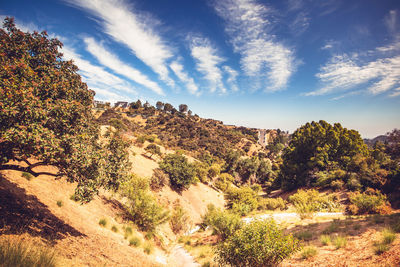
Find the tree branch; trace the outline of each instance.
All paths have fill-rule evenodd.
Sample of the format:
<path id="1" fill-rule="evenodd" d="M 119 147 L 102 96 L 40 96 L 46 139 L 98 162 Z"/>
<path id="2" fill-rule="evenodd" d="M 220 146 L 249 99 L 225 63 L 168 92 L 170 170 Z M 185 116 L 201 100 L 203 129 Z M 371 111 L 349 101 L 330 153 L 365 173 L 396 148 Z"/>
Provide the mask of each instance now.
<path id="1" fill-rule="evenodd" d="M 36 177 L 40 175 L 46 175 L 58 177 L 64 175 L 59 173 L 56 174 L 48 172 L 36 172 L 31 169 L 32 168 L 31 166 L 27 167 L 23 167 L 18 165 L 10 164 L 5 164 L 0 166 L 0 170 L 13 170 L 30 173 L 31 174 Z"/>

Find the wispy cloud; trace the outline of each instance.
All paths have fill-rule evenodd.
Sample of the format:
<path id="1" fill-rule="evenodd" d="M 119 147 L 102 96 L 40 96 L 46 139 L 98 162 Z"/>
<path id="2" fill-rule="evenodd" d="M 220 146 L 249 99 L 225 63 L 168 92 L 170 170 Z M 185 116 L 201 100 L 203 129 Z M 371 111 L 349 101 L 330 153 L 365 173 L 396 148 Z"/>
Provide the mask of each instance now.
<path id="1" fill-rule="evenodd" d="M 184 67 L 183 66 L 180 62 L 176 61 L 173 61 L 170 65 L 170 67 L 178 78 L 179 78 L 181 82 L 183 82 L 190 93 L 193 94 L 199 95 L 198 88 L 198 87 L 194 81 L 193 78 L 189 77 L 189 75 L 184 71 Z"/>
<path id="2" fill-rule="evenodd" d="M 238 91 L 239 89 L 237 85 L 237 80 L 238 72 L 230 67 L 225 65 L 223 68 L 224 72 L 228 75 L 227 82 L 230 86 L 233 91 Z"/>
<path id="3" fill-rule="evenodd" d="M 322 88 L 305 94 L 306 95 L 322 95 L 337 92 L 350 90 L 360 85 L 366 85 L 368 91 L 373 94 L 379 94 L 393 89 L 395 86 L 400 84 L 400 56 L 375 59 L 363 64 L 356 58 L 352 58 L 347 55 L 334 56 L 326 65 L 321 68 L 319 73 L 315 76 L 325 85 Z"/>
<path id="4" fill-rule="evenodd" d="M 102 45 L 95 41 L 93 38 L 88 37 L 84 39 L 87 50 L 103 65 L 114 71 L 114 72 L 124 76 L 129 79 L 150 89 L 157 93 L 157 94 L 164 95 L 163 91 L 158 84 L 150 80 L 147 76 L 143 74 L 138 70 L 128 65 L 120 60 L 116 55 L 112 53 Z"/>
<path id="5" fill-rule="evenodd" d="M 219 65 L 225 60 L 217 54 L 217 50 L 211 45 L 209 40 L 204 38 L 196 37 L 191 38 L 191 43 L 190 47 L 192 56 L 196 62 L 196 66 L 197 70 L 203 74 L 208 81 L 210 86 L 210 92 L 215 92 L 218 88 L 222 93 L 226 93 L 226 89 L 222 81 L 222 72 Z"/>
<path id="6" fill-rule="evenodd" d="M 172 48 L 169 47 L 159 34 L 157 34 L 154 26 L 158 22 L 153 19 L 139 15 L 132 11 L 131 5 L 122 0 L 65 0 L 88 11 L 95 16 L 100 19 L 100 22 L 104 29 L 105 33 L 111 36 L 114 40 L 127 46 L 133 54 L 156 72 L 164 82 L 173 87 L 175 82 L 169 77 L 169 73 L 166 61 L 172 57 Z"/>
<path id="7" fill-rule="evenodd" d="M 128 82 L 108 72 L 101 67 L 94 65 L 88 61 L 84 59 L 71 48 L 67 46 L 64 46 L 61 52 L 63 53 L 66 60 L 73 60 L 75 65 L 77 65 L 84 82 L 86 82 L 90 88 L 103 94 L 103 96 L 119 96 L 124 95 L 115 92 L 122 91 L 128 93 L 131 95 L 136 95 L 136 92 Z M 106 91 L 110 93 L 107 94 L 103 93 Z"/>
<path id="8" fill-rule="evenodd" d="M 258 3 L 254 0 L 223 0 L 219 1 L 215 1 L 215 9 L 219 15 L 226 21 L 226 31 L 230 37 L 235 52 L 241 53 L 241 66 L 247 75 L 252 77 L 266 74 L 269 82 L 266 89 L 270 91 L 277 91 L 285 88 L 288 82 L 290 77 L 296 68 L 295 59 L 293 51 L 281 43 L 277 42 L 272 34 L 269 33 L 270 22 L 267 18 L 269 14 L 269 9 L 264 5 Z"/>
<path id="9" fill-rule="evenodd" d="M 390 33 L 394 34 L 398 34 L 399 30 L 399 15 L 400 15 L 398 10 L 390 10 L 389 14 L 386 15 L 384 19 L 384 22 Z"/>

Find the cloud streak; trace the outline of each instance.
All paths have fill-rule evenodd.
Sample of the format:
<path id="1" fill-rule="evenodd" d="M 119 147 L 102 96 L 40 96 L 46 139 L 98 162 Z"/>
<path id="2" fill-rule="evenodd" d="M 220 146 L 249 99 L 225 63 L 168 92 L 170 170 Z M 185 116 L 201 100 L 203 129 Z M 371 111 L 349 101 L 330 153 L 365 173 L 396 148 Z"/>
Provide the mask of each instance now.
<path id="1" fill-rule="evenodd" d="M 183 66 L 180 62 L 176 61 L 173 61 L 170 65 L 170 67 L 178 78 L 179 78 L 181 82 L 183 82 L 188 90 L 191 94 L 199 95 L 198 88 L 198 87 L 194 81 L 193 78 L 189 77 L 189 76 L 184 70 Z"/>
<path id="2" fill-rule="evenodd" d="M 135 56 L 147 65 L 160 76 L 160 78 L 170 86 L 174 87 L 174 81 L 169 77 L 169 73 L 166 61 L 172 57 L 172 50 L 161 37 L 156 32 L 154 28 L 156 21 L 149 18 L 144 18 L 131 11 L 131 7 L 123 0 L 68 0 L 68 2 L 85 10 L 100 19 L 100 22 L 103 27 L 104 31 L 116 41 L 123 44 L 128 47 Z"/>
<path id="3" fill-rule="evenodd" d="M 93 38 L 84 38 L 87 50 L 103 65 L 117 73 L 124 76 L 129 79 L 150 89 L 156 93 L 160 95 L 164 95 L 163 91 L 158 84 L 150 80 L 147 76 L 143 74 L 138 70 L 126 64 L 119 59 L 116 55 L 112 53 L 102 45 L 97 43 Z"/>
<path id="4" fill-rule="evenodd" d="M 215 9 L 218 15 L 222 17 L 226 22 L 226 27 L 225 29 L 229 36 L 235 52 L 241 54 L 241 67 L 247 75 L 252 77 L 266 75 L 269 82 L 266 88 L 269 91 L 275 91 L 283 89 L 286 87 L 290 77 L 296 68 L 295 59 L 293 51 L 282 44 L 276 41 L 274 36 L 268 32 L 271 23 L 267 18 L 270 11 L 266 6 L 259 4 L 254 0 L 222 0 L 220 1 L 215 1 Z"/>
<path id="5" fill-rule="evenodd" d="M 205 76 L 205 78 L 209 83 L 211 92 L 215 92 L 218 88 L 223 94 L 227 91 L 222 81 L 222 72 L 219 65 L 225 60 L 217 54 L 217 49 L 213 48 L 208 40 L 204 38 L 196 37 L 192 38 L 190 48 L 192 57 L 196 60 L 196 69 Z"/>

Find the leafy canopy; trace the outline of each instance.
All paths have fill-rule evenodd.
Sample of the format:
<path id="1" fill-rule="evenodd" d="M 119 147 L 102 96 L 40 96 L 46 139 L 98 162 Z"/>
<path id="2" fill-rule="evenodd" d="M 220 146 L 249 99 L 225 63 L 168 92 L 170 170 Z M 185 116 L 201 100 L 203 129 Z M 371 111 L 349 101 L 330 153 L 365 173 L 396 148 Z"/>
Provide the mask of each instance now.
<path id="1" fill-rule="evenodd" d="M 89 201 L 99 186 L 115 189 L 126 175 L 128 162 L 125 150 L 126 144 L 115 133 L 99 143 L 99 132 L 91 113 L 94 92 L 88 89 L 86 84 L 82 81 L 77 68 L 72 61 L 64 61 L 59 50 L 63 45 L 58 39 L 49 39 L 46 32 L 38 33 L 25 33 L 17 29 L 12 18 L 6 18 L 0 33 L 0 169 L 9 169 L 27 172 L 35 176 L 43 173 L 34 170 L 38 166 L 49 165 L 57 167 L 58 173 L 45 173 L 56 176 L 66 176 L 69 182 L 78 182 L 76 195 L 85 201 Z M 28 167 L 19 164 L 15 164 L 16 160 Z"/>

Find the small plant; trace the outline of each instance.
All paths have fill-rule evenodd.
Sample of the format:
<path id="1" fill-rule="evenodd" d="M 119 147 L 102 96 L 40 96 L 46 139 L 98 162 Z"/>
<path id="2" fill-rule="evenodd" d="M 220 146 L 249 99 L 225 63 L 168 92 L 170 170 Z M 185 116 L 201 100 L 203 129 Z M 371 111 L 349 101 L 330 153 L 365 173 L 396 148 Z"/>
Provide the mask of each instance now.
<path id="1" fill-rule="evenodd" d="M 113 225 L 111 228 L 112 231 L 116 233 L 118 232 L 118 230 L 117 226 Z"/>
<path id="2" fill-rule="evenodd" d="M 131 246 L 138 247 L 141 245 L 141 241 L 140 238 L 135 236 L 136 237 L 132 237 L 129 241 L 129 245 Z"/>
<path id="3" fill-rule="evenodd" d="M 128 236 L 132 235 L 133 232 L 132 227 L 128 226 L 126 227 L 124 227 L 124 231 L 126 236 Z"/>
<path id="4" fill-rule="evenodd" d="M 312 233 L 308 231 L 303 231 L 305 232 L 299 232 L 294 235 L 297 238 L 304 241 L 308 241 L 312 239 L 313 239 L 313 235 Z"/>
<path id="5" fill-rule="evenodd" d="M 324 229 L 322 233 L 325 234 L 330 234 L 336 232 L 338 232 L 340 225 L 340 221 L 335 219 L 334 219 L 329 226 L 325 229 Z"/>
<path id="6" fill-rule="evenodd" d="M 145 253 L 147 254 L 151 254 L 153 252 L 154 248 L 152 244 L 148 242 L 144 245 L 144 246 L 143 248 Z"/>
<path id="7" fill-rule="evenodd" d="M 70 196 L 70 200 L 75 201 L 73 202 L 78 202 L 79 200 L 79 199 L 76 195 L 75 193 Z"/>
<path id="8" fill-rule="evenodd" d="M 316 255 L 317 253 L 317 249 L 313 246 L 306 246 L 308 247 L 304 247 L 301 253 L 303 259 L 308 259 Z"/>
<path id="9" fill-rule="evenodd" d="M 331 243 L 331 239 L 329 235 L 321 235 L 320 238 L 321 243 L 325 246 L 330 245 Z"/>
<path id="10" fill-rule="evenodd" d="M 369 189 L 362 193 L 358 192 L 352 193 L 348 196 L 351 203 L 348 208 L 348 211 L 352 214 L 372 214 L 376 213 L 381 214 L 389 214 L 391 211 L 390 205 L 387 201 L 386 195 L 382 194 L 379 190 Z"/>
<path id="11" fill-rule="evenodd" d="M 170 219 L 170 224 L 172 231 L 176 234 L 181 233 L 179 232 L 184 232 L 188 230 L 189 220 L 187 213 L 179 203 L 178 201 L 177 203 L 175 203 L 171 218 Z"/>
<path id="12" fill-rule="evenodd" d="M 382 243 L 387 245 L 391 244 L 395 240 L 396 236 L 394 232 L 390 229 L 387 228 L 382 231 Z"/>
<path id="13" fill-rule="evenodd" d="M 337 236 L 333 241 L 334 244 L 336 248 L 337 249 L 345 247 L 347 244 L 347 238 L 343 236 Z"/>
<path id="14" fill-rule="evenodd" d="M 375 254 L 380 255 L 389 250 L 390 248 L 390 246 L 386 244 L 380 243 L 379 243 L 375 245 Z"/>
<path id="15" fill-rule="evenodd" d="M 27 180 L 30 181 L 33 177 L 33 175 L 29 173 L 25 172 L 22 172 L 21 176 Z"/>
<path id="16" fill-rule="evenodd" d="M 99 225 L 103 227 L 106 227 L 107 223 L 107 220 L 104 218 L 103 218 L 99 220 Z"/>
<path id="17" fill-rule="evenodd" d="M 51 250 L 44 248 L 40 248 L 35 245 L 27 243 L 26 241 L 5 239 L 0 241 L 0 266 L 41 266 L 52 267 L 57 265 L 55 254 Z"/>
<path id="18" fill-rule="evenodd" d="M 58 207 L 62 207 L 63 206 L 63 202 L 60 200 L 59 199 L 56 203 Z"/>

